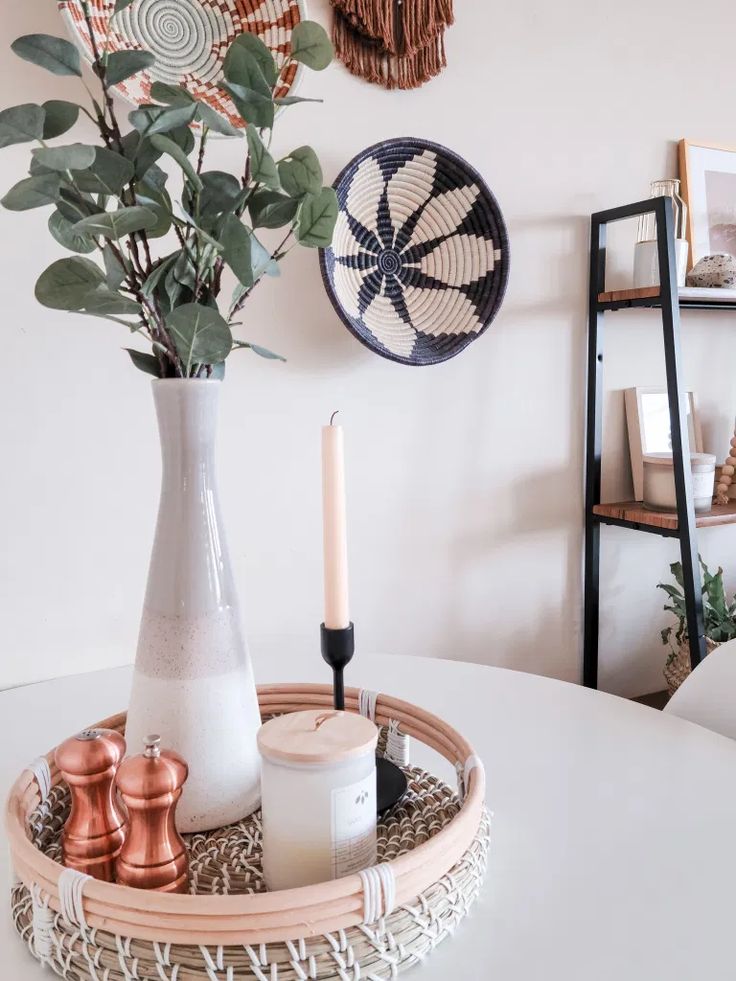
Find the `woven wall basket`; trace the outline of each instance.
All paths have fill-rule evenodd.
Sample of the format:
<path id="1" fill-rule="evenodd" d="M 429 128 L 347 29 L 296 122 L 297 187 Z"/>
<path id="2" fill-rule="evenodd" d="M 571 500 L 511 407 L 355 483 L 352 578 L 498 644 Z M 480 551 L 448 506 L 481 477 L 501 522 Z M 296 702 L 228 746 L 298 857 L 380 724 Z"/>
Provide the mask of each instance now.
<path id="1" fill-rule="evenodd" d="M 487 328 L 500 308 L 508 280 L 509 252 L 505 223 L 495 198 L 482 178 L 468 163 L 447 148 L 423 140 L 406 138 L 385 141 L 361 152 L 343 169 L 335 184 L 340 207 L 331 247 L 320 252 L 323 281 L 334 307 L 346 326 L 360 341 L 380 355 L 405 365 L 432 365 L 457 355 Z"/>
<path id="2" fill-rule="evenodd" d="M 121 96 L 136 105 L 150 101 L 151 84 L 156 81 L 185 86 L 199 99 L 205 101 L 236 126 L 242 126 L 242 120 L 229 99 L 216 85 L 222 74 L 222 63 L 229 46 L 236 36 L 244 32 L 256 33 L 271 50 L 279 67 L 283 65 L 290 43 L 291 31 L 306 15 L 305 0 L 137 0 L 114 17 L 108 38 L 107 26 L 115 5 L 113 0 L 89 0 L 92 28 L 99 51 L 144 49 L 156 55 L 156 65 L 113 87 Z M 75 40 L 86 58 L 92 60 L 90 33 L 79 0 L 58 0 L 58 6 Z M 300 66 L 293 62 L 284 74 L 283 83 L 275 94 L 280 97 L 293 92 L 300 77 Z"/>
<path id="3" fill-rule="evenodd" d="M 484 806 L 484 768 L 464 738 L 442 720 L 404 701 L 351 689 L 346 692 L 347 710 L 362 711 L 384 727 L 381 744 L 394 759 L 406 753 L 410 735 L 431 747 L 455 765 L 460 788 L 457 794 L 429 773 L 405 765 L 410 787 L 405 799 L 380 819 L 379 860 L 388 872 L 376 877 L 363 873 L 312 886 L 272 893 L 265 892 L 261 878 L 259 814 L 219 831 L 189 836 L 191 896 L 142 891 L 86 878 L 60 865 L 60 832 L 68 812 L 68 791 L 55 767 L 53 751 L 33 763 L 14 783 L 7 806 L 6 820 L 16 881 L 12 896 L 14 923 L 32 954 L 58 974 L 73 981 L 196 981 L 307 981 L 366 981 L 390 978 L 423 958 L 466 914 L 482 883 L 489 841 L 489 822 Z M 263 717 L 310 707 L 331 707 L 331 688 L 317 685 L 273 685 L 258 689 Z M 98 724 L 124 731 L 125 716 L 120 714 Z"/>

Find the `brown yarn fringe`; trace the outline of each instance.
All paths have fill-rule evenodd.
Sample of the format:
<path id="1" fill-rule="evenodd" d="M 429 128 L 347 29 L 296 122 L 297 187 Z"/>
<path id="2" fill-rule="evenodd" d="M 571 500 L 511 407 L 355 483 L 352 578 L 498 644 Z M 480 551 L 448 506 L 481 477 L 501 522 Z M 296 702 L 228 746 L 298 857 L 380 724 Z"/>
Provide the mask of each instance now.
<path id="1" fill-rule="evenodd" d="M 396 88 L 407 89 L 417 87 L 438 74 L 446 65 L 444 42 L 444 29 L 454 22 L 452 0 L 332 0 L 334 9 L 333 40 L 337 56 L 352 73 L 390 89 Z"/>

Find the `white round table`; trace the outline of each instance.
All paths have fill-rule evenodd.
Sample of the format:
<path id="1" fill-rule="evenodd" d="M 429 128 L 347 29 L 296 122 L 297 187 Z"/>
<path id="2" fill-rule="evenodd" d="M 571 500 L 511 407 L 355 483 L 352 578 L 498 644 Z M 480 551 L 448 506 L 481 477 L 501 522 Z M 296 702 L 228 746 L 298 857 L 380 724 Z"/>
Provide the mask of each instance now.
<path id="1" fill-rule="evenodd" d="M 494 812 L 490 864 L 481 898 L 456 933 L 407 976 L 433 981 L 594 981 L 732 981 L 736 870 L 736 743 L 694 725 L 625 700 L 537 676 L 457 662 L 400 657 L 357 657 L 347 671 L 347 683 L 402 696 L 443 716 L 466 735 L 486 764 L 489 808 Z M 23 766 L 69 734 L 125 707 L 131 672 L 127 667 L 56 680 L 0 693 L 0 783 L 4 794 Z M 37 981 L 47 977 L 12 930 L 6 890 L 0 930 L 0 975 L 9 981 Z M 254 664 L 262 681 L 327 681 L 327 671 L 316 652 L 301 657 Z M 1 876 L 9 882 L 7 848 L 0 848 Z"/>

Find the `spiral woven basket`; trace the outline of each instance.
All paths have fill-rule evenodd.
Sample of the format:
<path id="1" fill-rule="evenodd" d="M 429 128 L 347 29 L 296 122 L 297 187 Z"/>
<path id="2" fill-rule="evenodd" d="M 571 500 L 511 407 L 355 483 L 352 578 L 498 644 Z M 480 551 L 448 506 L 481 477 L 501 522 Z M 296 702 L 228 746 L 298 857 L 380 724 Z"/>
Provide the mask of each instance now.
<path id="1" fill-rule="evenodd" d="M 509 250 L 505 223 L 495 198 L 475 168 L 447 148 L 423 140 L 406 138 L 385 141 L 361 152 L 343 169 L 335 184 L 340 209 L 331 247 L 320 251 L 323 282 L 337 312 L 352 334 L 376 353 L 405 365 L 428 365 L 447 360 L 461 352 L 488 327 L 501 306 L 508 280 Z"/>
<path id="2" fill-rule="evenodd" d="M 478 894 L 485 871 L 490 828 L 484 805 L 484 768 L 463 738 L 443 721 L 404 701 L 353 689 L 346 692 L 346 709 L 366 713 L 383 728 L 379 746 L 406 770 L 410 789 L 400 803 L 381 817 L 378 830 L 379 860 L 392 885 L 390 898 L 385 890 L 368 897 L 370 877 L 363 873 L 312 886 L 271 893 L 265 891 L 261 871 L 261 829 L 259 813 L 216 832 L 186 836 L 190 857 L 190 896 L 148 892 L 89 879 L 60 866 L 60 835 L 69 810 L 69 793 L 53 763 L 53 751 L 33 763 L 16 781 L 7 804 L 6 822 L 16 878 L 12 893 L 13 923 L 34 957 L 70 981 L 245 981 L 329 981 L 366 981 L 392 978 L 421 959 L 456 928 Z M 263 717 L 311 707 L 331 706 L 329 686 L 279 685 L 258 688 Z M 457 793 L 436 777 L 406 763 L 410 735 L 433 748 L 456 766 L 459 787 Z M 97 724 L 124 731 L 124 713 Z M 378 910 L 378 916 L 366 922 L 366 910 Z"/>
<path id="3" fill-rule="evenodd" d="M 149 102 L 152 83 L 156 81 L 185 86 L 194 96 L 207 103 L 235 126 L 242 127 L 243 122 L 229 98 L 216 85 L 222 74 L 222 64 L 230 44 L 242 32 L 256 33 L 271 51 L 279 68 L 283 66 L 289 48 L 292 28 L 307 16 L 305 0 L 137 0 L 110 20 L 115 0 L 89 0 L 90 21 L 99 51 L 147 50 L 156 56 L 156 64 L 113 87 L 115 91 L 134 105 Z M 92 62 L 92 46 L 89 30 L 80 0 L 58 0 L 58 6 L 72 35 L 88 61 Z M 284 74 L 277 96 L 284 97 L 295 89 L 300 76 L 300 66 L 293 62 Z"/>

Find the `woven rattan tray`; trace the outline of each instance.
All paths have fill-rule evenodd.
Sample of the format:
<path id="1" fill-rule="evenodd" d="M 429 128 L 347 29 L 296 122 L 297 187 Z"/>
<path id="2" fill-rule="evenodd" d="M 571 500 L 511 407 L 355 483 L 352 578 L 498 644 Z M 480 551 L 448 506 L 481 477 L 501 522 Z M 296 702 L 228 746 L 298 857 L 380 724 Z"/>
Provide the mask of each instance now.
<path id="1" fill-rule="evenodd" d="M 365 876 L 355 875 L 313 886 L 273 893 L 265 892 L 261 878 L 259 814 L 216 832 L 187 836 L 191 863 L 190 895 L 170 895 L 143 891 L 81 878 L 60 866 L 60 833 L 68 812 L 69 793 L 53 763 L 53 751 L 23 772 L 12 789 L 7 808 L 7 825 L 16 880 L 12 896 L 14 925 L 34 956 L 71 981 L 196 981 L 304 981 L 308 979 L 354 981 L 390 978 L 419 960 L 454 929 L 476 897 L 484 875 L 490 828 L 484 806 L 484 770 L 465 740 L 445 722 L 416 707 L 384 695 L 347 690 L 346 708 L 370 714 L 389 734 L 387 752 L 395 754 L 397 738 L 414 737 L 436 750 L 457 767 L 459 792 L 424 770 L 405 765 L 410 787 L 406 797 L 380 820 L 378 860 L 390 869 L 391 894 L 379 893 L 379 915 L 366 922 L 367 901 Z M 328 686 L 284 685 L 258 689 L 263 717 L 308 707 L 330 705 L 331 690 Z M 98 724 L 123 730 L 125 717 L 121 714 Z"/>

